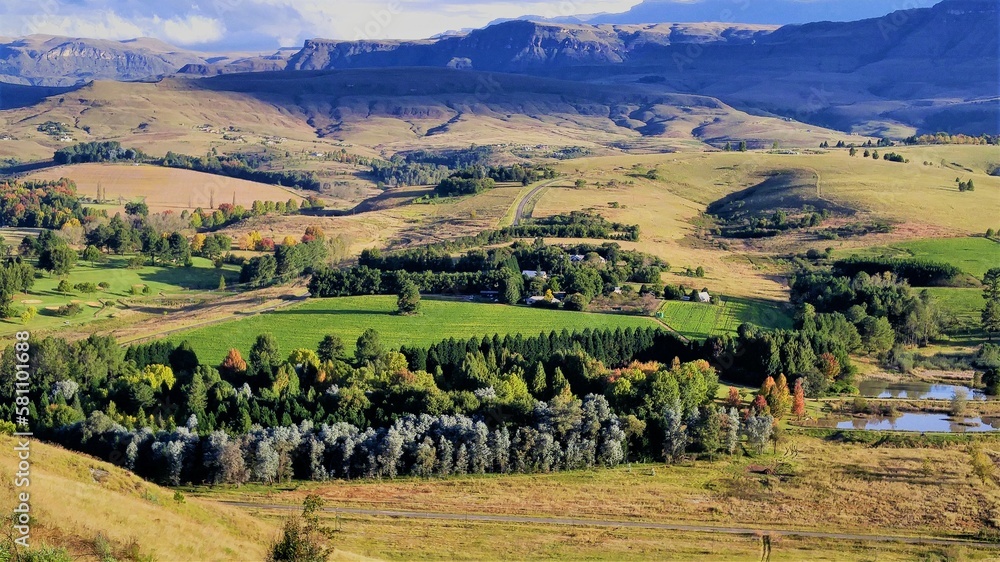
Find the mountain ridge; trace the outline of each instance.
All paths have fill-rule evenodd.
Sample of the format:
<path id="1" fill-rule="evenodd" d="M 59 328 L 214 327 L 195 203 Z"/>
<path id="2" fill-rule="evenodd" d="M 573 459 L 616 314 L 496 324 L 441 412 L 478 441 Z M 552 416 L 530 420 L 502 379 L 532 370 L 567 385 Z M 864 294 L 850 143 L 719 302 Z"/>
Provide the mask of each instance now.
<path id="1" fill-rule="evenodd" d="M 993 0 L 944 0 L 933 7 L 900 10 L 881 17 L 849 22 L 816 22 L 783 26 L 727 23 L 601 24 L 560 24 L 515 20 L 456 35 L 416 41 L 388 40 L 345 41 L 325 39 L 307 39 L 301 49 L 268 56 L 235 55 L 208 57 L 150 40 L 103 42 L 42 37 L 0 44 L 0 81 L 49 86 L 69 86 L 96 79 L 143 80 L 178 74 L 185 77 L 209 77 L 235 73 L 425 67 L 524 74 L 600 84 L 644 84 L 659 92 L 706 95 L 753 114 L 780 116 L 840 130 L 874 135 L 905 136 L 938 130 L 975 134 L 1000 132 L 1000 110 L 989 101 L 1000 98 L 998 70 L 1000 10 Z M 82 58 L 89 58 L 75 77 L 65 75 L 66 69 Z M 29 50 L 27 43 L 41 45 Z"/>

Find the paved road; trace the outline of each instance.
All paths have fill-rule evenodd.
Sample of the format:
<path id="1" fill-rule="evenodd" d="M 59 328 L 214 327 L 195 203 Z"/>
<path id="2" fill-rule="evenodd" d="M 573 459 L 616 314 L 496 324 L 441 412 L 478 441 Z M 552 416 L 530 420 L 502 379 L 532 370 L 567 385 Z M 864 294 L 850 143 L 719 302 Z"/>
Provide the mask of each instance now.
<path id="1" fill-rule="evenodd" d="M 910 536 L 874 535 L 803 530 L 738 527 L 728 527 L 650 522 L 553 517 L 469 514 L 348 508 L 323 508 L 325 512 L 333 513 L 410 519 L 515 523 L 562 526 L 633 528 L 688 532 L 710 533 L 753 536 L 771 535 L 869 542 L 898 543 L 928 545 L 960 545 L 990 548 L 1000 548 L 998 544 L 971 540 Z M 298 511 L 300 506 L 223 501 L 219 503 L 247 509 Z"/>
<path id="2" fill-rule="evenodd" d="M 550 180 L 540 184 L 530 191 L 518 204 L 512 224 L 517 227 L 525 217 L 524 212 L 527 205 L 539 192 L 557 182 L 559 180 Z"/>

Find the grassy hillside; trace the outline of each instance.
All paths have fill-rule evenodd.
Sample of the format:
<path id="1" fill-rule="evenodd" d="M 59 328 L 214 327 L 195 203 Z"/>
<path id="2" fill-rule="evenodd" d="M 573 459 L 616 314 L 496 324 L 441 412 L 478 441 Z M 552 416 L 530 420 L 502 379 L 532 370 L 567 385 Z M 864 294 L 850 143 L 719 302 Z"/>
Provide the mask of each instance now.
<path id="1" fill-rule="evenodd" d="M 707 205 L 730 194 L 759 184 L 778 172 L 809 174 L 812 183 L 817 186 L 817 197 L 862 213 L 868 213 L 898 221 L 911 222 L 961 233 L 983 233 L 988 227 L 998 228 L 995 209 L 1000 208 L 1000 177 L 987 175 L 986 162 L 997 158 L 994 146 L 964 146 L 960 147 L 900 147 L 887 149 L 903 155 L 911 161 L 904 164 L 849 156 L 846 150 L 806 151 L 795 154 L 775 154 L 767 152 L 716 152 L 712 153 L 598 157 L 564 163 L 559 167 L 568 172 L 579 173 L 589 180 L 598 181 L 633 179 L 638 186 L 641 180 L 628 177 L 634 167 L 658 170 L 661 179 L 649 186 L 670 192 L 690 201 Z M 975 180 L 976 192 L 959 193 L 955 178 Z M 955 170 L 949 162 L 957 162 L 969 170 Z"/>
<path id="2" fill-rule="evenodd" d="M 107 199 L 116 201 L 120 198 L 125 202 L 144 200 L 153 212 L 172 210 L 177 213 L 198 208 L 208 210 L 223 203 L 234 203 L 248 209 L 255 200 L 284 202 L 290 199 L 300 202 L 304 199 L 299 193 L 287 188 L 187 170 L 167 168 L 157 166 L 116 164 L 81 164 L 48 169 L 31 175 L 26 179 L 55 180 L 65 177 L 74 180 L 80 196 L 95 197 L 99 186 L 105 191 Z"/>
<path id="3" fill-rule="evenodd" d="M 84 560 L 108 559 L 105 553 L 120 559 L 131 559 L 129 553 L 166 561 L 195 560 L 203 561 L 263 560 L 266 547 L 277 535 L 277 525 L 253 517 L 243 512 L 191 497 L 176 501 L 172 491 L 146 482 L 126 471 L 109 464 L 34 440 L 31 444 L 31 479 L 30 494 L 33 519 L 33 545 L 45 544 L 66 548 L 75 559 Z M 0 455 L 0 473 L 7 483 L 13 482 L 17 455 L 9 454 L 15 444 L 14 438 L 2 436 L 0 446 L 9 453 Z M 8 514 L 13 507 L 15 488 L 8 484 L 0 492 L 4 512 Z"/>
<path id="4" fill-rule="evenodd" d="M 239 490 L 198 491 L 213 499 L 297 504 L 309 493 L 321 494 L 331 507 L 664 522 L 699 525 L 781 528 L 867 534 L 968 537 L 992 524 L 985 521 L 999 497 L 997 486 L 981 486 L 973 478 L 964 448 L 895 448 L 842 443 L 794 434 L 786 437 L 779 452 L 754 458 L 721 456 L 715 462 L 701 461 L 671 466 L 634 464 L 613 469 L 526 475 L 488 475 L 441 478 L 299 484 L 278 490 L 250 486 Z M 397 560 L 430 559 L 469 560 L 497 559 L 656 560 L 760 560 L 760 539 L 727 535 L 640 530 L 624 527 L 594 528 L 456 521 L 425 521 L 340 514 L 339 542 L 350 551 Z M 831 561 L 949 559 L 988 560 L 996 554 L 988 548 L 925 546 L 780 536 L 775 540 L 771 561 L 827 560 Z M 768 466 L 778 469 L 780 476 L 754 473 Z M 998 444 L 991 440 L 983 446 L 994 453 Z"/>
<path id="5" fill-rule="evenodd" d="M 46 157 L 62 144 L 35 130 L 40 123 L 54 121 L 70 124 L 75 141 L 121 139 L 150 153 L 163 155 L 167 150 L 200 155 L 215 147 L 222 151 L 237 150 L 271 137 L 282 139 L 280 148 L 295 153 L 304 150 L 338 150 L 345 146 L 355 153 L 393 152 L 407 148 L 464 147 L 473 144 L 505 144 L 604 147 L 628 147 L 643 151 L 704 149 L 706 140 L 753 137 L 762 131 L 790 146 L 814 146 L 826 138 L 848 138 L 845 134 L 782 119 L 749 115 L 711 98 L 691 95 L 658 93 L 631 86 L 603 86 L 533 77 L 441 69 L 400 69 L 391 71 L 363 70 L 232 75 L 200 80 L 172 78 L 155 83 L 92 83 L 66 97 L 52 97 L 33 107 L 0 112 L 0 129 L 11 132 L 19 140 L 0 144 L 0 156 L 14 155 L 25 159 Z"/>
<path id="6" fill-rule="evenodd" d="M 452 337 L 466 339 L 476 336 L 519 333 L 529 335 L 565 329 L 572 331 L 593 328 L 644 327 L 658 325 L 650 318 L 569 312 L 428 298 L 423 299 L 421 313 L 413 316 L 397 316 L 394 296 L 364 296 L 329 299 L 312 299 L 302 305 L 241 320 L 219 324 L 170 336 L 173 341 L 189 340 L 203 362 L 210 363 L 221 362 L 229 349 L 234 347 L 246 354 L 259 334 L 269 332 L 276 336 L 284 353 L 299 348 L 314 349 L 325 334 L 339 334 L 350 347 L 366 328 L 378 330 L 386 346 L 417 345 L 426 346 Z"/>
<path id="7" fill-rule="evenodd" d="M 558 163 L 566 178 L 541 194 L 532 216 L 544 217 L 576 210 L 590 210 L 618 222 L 640 225 L 641 241 L 622 245 L 659 255 L 677 270 L 702 265 L 709 275 L 697 284 L 726 295 L 774 300 L 787 299 L 787 288 L 781 276 L 788 272 L 764 263 L 763 254 L 803 252 L 810 247 L 842 249 L 848 255 L 859 247 L 882 246 L 912 239 L 980 234 L 988 228 L 999 228 L 996 209 L 1000 208 L 1000 178 L 987 175 L 988 162 L 997 157 L 991 147 L 966 146 L 958 147 L 909 147 L 891 148 L 911 159 L 908 164 L 850 157 L 846 150 L 802 151 L 797 154 L 779 154 L 760 151 L 601 156 Z M 727 240 L 725 250 L 705 238 L 706 222 L 701 216 L 713 202 L 722 200 L 732 203 L 721 207 L 765 209 L 777 204 L 824 206 L 851 214 L 838 220 L 870 224 L 876 221 L 893 223 L 893 233 L 828 240 L 809 230 L 771 240 Z M 975 180 L 976 192 L 960 193 L 954 185 L 956 176 Z M 973 171 L 960 173 L 948 166 L 954 161 Z M 670 274 L 664 280 L 677 284 L 691 280 Z M 584 179 L 588 184 L 582 189 L 573 189 L 574 178 Z M 659 179 L 651 180 L 645 174 L 655 169 Z"/>

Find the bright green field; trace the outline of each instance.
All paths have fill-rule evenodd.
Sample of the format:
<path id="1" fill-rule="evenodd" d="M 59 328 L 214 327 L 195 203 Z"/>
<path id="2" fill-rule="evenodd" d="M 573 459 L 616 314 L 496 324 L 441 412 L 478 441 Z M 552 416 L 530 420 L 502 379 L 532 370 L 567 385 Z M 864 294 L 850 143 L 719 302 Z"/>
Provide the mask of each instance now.
<path id="1" fill-rule="evenodd" d="M 127 268 L 128 257 L 111 256 L 108 262 L 95 266 L 80 259 L 66 278 L 72 285 L 89 282 L 95 285 L 105 281 L 110 284 L 110 288 L 87 294 L 75 292 L 67 295 L 56 291 L 61 278 L 46 274 L 36 279 L 34 285 L 27 295 L 14 294 L 15 308 L 18 312 L 30 306 L 37 308 L 38 314 L 26 325 L 15 319 L 0 321 L 0 335 L 7 335 L 26 328 L 30 330 L 46 330 L 89 322 L 97 318 L 107 318 L 118 310 L 113 307 L 103 309 L 85 304 L 108 300 L 127 299 L 151 300 L 161 294 L 174 296 L 195 290 L 217 289 L 221 274 L 225 275 L 230 285 L 238 281 L 238 272 L 231 265 L 221 273 L 206 258 L 193 258 L 194 266 L 190 268 L 178 267 L 145 267 L 133 270 Z M 71 318 L 57 316 L 45 308 L 65 305 L 72 301 L 78 301 L 83 308 L 83 312 Z M 130 294 L 131 287 L 137 285 L 148 285 L 153 293 L 146 297 L 135 297 Z"/>
<path id="2" fill-rule="evenodd" d="M 961 238 L 947 238 L 916 240 L 883 247 L 843 250 L 835 253 L 836 257 L 846 257 L 852 254 L 867 256 L 888 256 L 904 258 L 919 258 L 949 263 L 978 278 L 982 278 L 988 269 L 1000 266 L 1000 243 L 981 237 L 965 237 Z"/>
<path id="3" fill-rule="evenodd" d="M 948 339 L 952 344 L 968 346 L 975 346 L 985 341 L 985 334 L 981 327 L 981 313 L 984 303 L 981 289 L 975 288 L 927 288 L 929 292 L 945 313 L 956 321 L 956 325 L 944 330 Z"/>
<path id="4" fill-rule="evenodd" d="M 441 299 L 423 298 L 420 314 L 409 316 L 396 315 L 396 296 L 362 296 L 325 299 L 311 299 L 304 304 L 236 321 L 218 324 L 170 336 L 171 341 L 189 340 L 201 359 L 210 363 L 221 362 L 230 348 L 236 347 L 246 356 L 258 334 L 269 332 L 275 335 L 284 353 L 299 348 L 314 349 L 326 333 L 340 335 L 350 348 L 365 329 L 372 328 L 378 331 L 387 347 L 394 348 L 404 345 L 426 346 L 451 337 L 467 339 L 472 336 L 517 333 L 529 335 L 565 329 L 572 331 L 594 328 L 654 327 L 658 325 L 652 318 L 547 310 L 518 306 L 473 303 Z"/>
<path id="5" fill-rule="evenodd" d="M 735 334 L 741 323 L 752 323 L 765 328 L 792 328 L 792 320 L 776 306 L 762 301 L 736 298 L 724 298 L 722 304 L 715 305 L 685 301 L 667 301 L 660 310 L 665 323 L 678 332 L 691 339 L 704 339 L 712 335 Z"/>
<path id="6" fill-rule="evenodd" d="M 943 309 L 955 317 L 962 328 L 970 328 L 979 329 L 981 324 L 981 312 L 985 304 L 982 294 L 982 290 L 977 288 L 928 288 L 927 290 Z"/>

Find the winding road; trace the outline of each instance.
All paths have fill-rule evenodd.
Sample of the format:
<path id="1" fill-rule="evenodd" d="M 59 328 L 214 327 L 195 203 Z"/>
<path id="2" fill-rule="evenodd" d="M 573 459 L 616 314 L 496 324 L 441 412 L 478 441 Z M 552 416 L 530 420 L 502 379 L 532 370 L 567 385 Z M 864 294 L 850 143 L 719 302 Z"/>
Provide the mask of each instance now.
<path id="1" fill-rule="evenodd" d="M 546 181 L 533 188 L 518 204 L 512 223 L 513 226 L 518 226 L 525 217 L 524 212 L 527 205 L 536 195 L 544 189 L 549 187 L 558 181 L 556 178 L 552 180 Z"/>
<path id="2" fill-rule="evenodd" d="M 949 546 L 960 545 L 989 548 L 997 548 L 998 544 L 967 539 L 895 535 L 876 535 L 789 529 L 735 527 L 632 521 L 554 517 L 472 514 L 352 508 L 328 508 L 322 510 L 329 513 L 421 520 L 472 521 L 476 522 L 509 523 L 562 526 L 630 528 L 752 536 L 763 536 L 767 535 L 867 542 Z M 246 502 L 222 501 L 218 503 L 244 509 L 298 511 L 302 507 L 294 505 L 268 504 Z"/>

